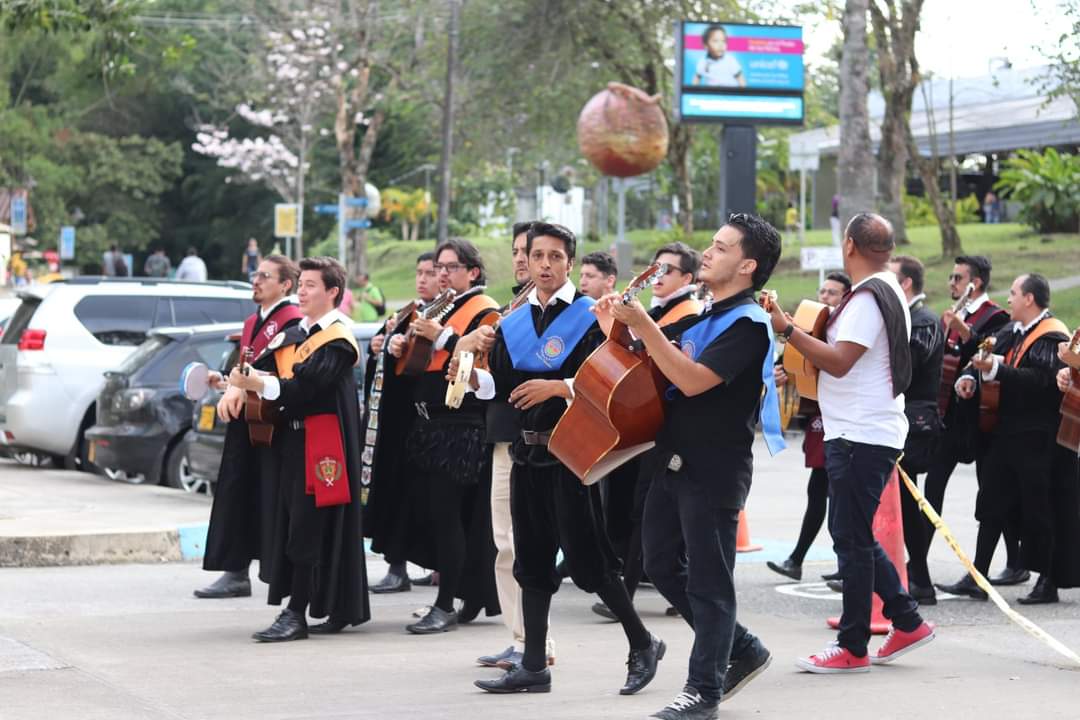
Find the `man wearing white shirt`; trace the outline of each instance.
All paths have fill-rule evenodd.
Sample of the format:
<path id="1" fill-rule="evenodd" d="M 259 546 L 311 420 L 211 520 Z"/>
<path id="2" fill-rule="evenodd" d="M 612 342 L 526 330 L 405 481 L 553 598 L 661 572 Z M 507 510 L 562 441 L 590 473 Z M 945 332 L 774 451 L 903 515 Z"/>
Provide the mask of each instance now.
<path id="1" fill-rule="evenodd" d="M 189 246 L 186 256 L 179 265 L 176 272 L 175 279 L 199 282 L 205 282 L 208 278 L 207 268 L 204 261 L 198 256 L 196 248 Z"/>
<path id="2" fill-rule="evenodd" d="M 872 523 L 883 491 L 903 447 L 908 429 L 903 393 L 911 381 L 910 331 L 911 322 L 906 299 L 893 273 L 888 271 L 888 262 L 895 245 L 891 224 L 879 215 L 859 213 L 849 222 L 842 246 L 845 269 L 853 281 L 852 289 L 830 317 L 824 342 L 798 330 L 777 306 L 772 309 L 773 327 L 820 370 L 818 392 L 825 433 L 826 465 L 830 483 L 829 525 L 843 582 L 843 606 L 837 641 L 818 653 L 796 660 L 796 666 L 811 673 L 848 673 L 869 671 L 871 664 L 886 663 L 934 639 L 934 628 L 921 619 L 914 599 L 904 589 L 894 566 L 872 534 Z M 884 615 L 894 626 L 882 647 L 871 658 L 868 653 L 872 593 L 882 598 Z"/>

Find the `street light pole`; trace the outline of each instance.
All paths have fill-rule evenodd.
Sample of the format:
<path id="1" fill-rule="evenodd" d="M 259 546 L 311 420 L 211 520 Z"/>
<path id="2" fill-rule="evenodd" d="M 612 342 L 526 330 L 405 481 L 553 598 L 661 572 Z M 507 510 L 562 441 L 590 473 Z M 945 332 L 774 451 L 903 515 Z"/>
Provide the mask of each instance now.
<path id="1" fill-rule="evenodd" d="M 446 89 L 444 99 L 444 110 L 442 128 L 442 145 L 437 234 L 438 243 L 446 240 L 448 233 L 448 220 L 450 203 L 454 100 L 455 79 L 458 49 L 460 12 L 461 0 L 448 0 L 450 11 L 448 43 Z"/>

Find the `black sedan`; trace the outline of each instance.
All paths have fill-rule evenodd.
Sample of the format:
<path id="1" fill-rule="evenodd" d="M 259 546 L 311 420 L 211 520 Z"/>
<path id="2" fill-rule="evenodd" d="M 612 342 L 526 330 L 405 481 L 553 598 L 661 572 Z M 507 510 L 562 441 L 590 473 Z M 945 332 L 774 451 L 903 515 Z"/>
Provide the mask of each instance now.
<path id="1" fill-rule="evenodd" d="M 212 390 L 206 397 L 195 405 L 190 424 L 192 428 L 184 439 L 187 461 L 184 467 L 188 480 L 185 490 L 193 491 L 212 491 L 212 485 L 216 481 L 221 461 L 225 435 L 225 425 L 217 417 L 216 406 L 221 394 Z M 354 369 L 359 395 L 358 400 L 362 408 L 365 365 L 368 343 L 382 325 L 378 323 L 358 323 L 353 325 L 353 331 L 361 350 L 361 363 Z M 237 361 L 235 348 L 222 367 L 230 367 Z M 234 343 L 240 339 L 238 335 L 233 337 Z"/>
<path id="2" fill-rule="evenodd" d="M 110 477 L 136 483 L 164 484 L 189 490 L 198 490 L 197 482 L 188 470 L 186 452 L 182 441 L 192 424 L 193 403 L 182 394 L 178 380 L 184 367 L 191 362 L 202 362 L 213 368 L 222 368 L 235 348 L 233 337 L 238 336 L 239 324 L 215 324 L 180 328 L 151 329 L 146 339 L 118 370 L 106 372 L 106 383 L 97 401 L 96 422 L 86 433 L 91 461 L 104 470 Z"/>

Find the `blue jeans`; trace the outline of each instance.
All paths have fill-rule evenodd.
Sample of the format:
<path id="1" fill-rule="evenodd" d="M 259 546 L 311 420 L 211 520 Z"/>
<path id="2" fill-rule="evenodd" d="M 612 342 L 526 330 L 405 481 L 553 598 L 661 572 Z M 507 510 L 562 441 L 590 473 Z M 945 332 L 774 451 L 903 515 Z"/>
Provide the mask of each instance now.
<path id="1" fill-rule="evenodd" d="M 642 527 L 644 569 L 658 590 L 680 613 L 695 632 L 687 682 L 709 700 L 718 701 L 722 698 L 723 679 L 728 664 L 759 640 L 736 621 L 736 598 L 733 575 L 739 510 L 724 507 L 717 486 L 724 479 L 722 474 L 707 480 L 664 469 L 654 480 L 646 497 Z"/>
<path id="2" fill-rule="evenodd" d="M 838 644 L 859 657 L 866 656 L 871 629 L 872 594 L 876 592 L 883 601 L 883 613 L 899 630 L 911 632 L 922 623 L 917 604 L 902 585 L 895 567 L 873 535 L 873 518 L 900 451 L 889 447 L 853 442 L 843 439 L 834 439 L 825 442 L 826 467 L 829 478 L 829 526 L 843 582 L 843 610 L 839 624 Z"/>

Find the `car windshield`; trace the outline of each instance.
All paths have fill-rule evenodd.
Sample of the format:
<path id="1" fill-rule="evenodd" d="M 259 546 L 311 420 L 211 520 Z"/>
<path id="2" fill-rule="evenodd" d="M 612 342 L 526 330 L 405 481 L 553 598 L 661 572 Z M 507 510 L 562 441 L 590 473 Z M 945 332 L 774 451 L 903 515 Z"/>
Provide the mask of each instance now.
<path id="1" fill-rule="evenodd" d="M 146 365 L 156 353 L 172 341 L 169 337 L 162 335 L 152 335 L 143 342 L 123 363 L 118 369 L 119 372 L 130 376 Z"/>

